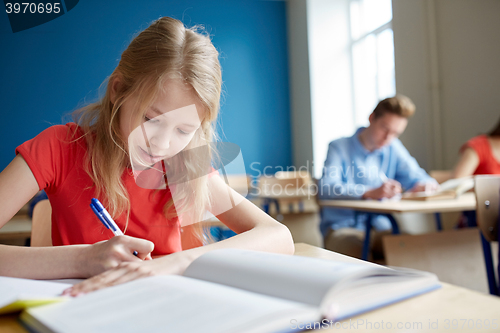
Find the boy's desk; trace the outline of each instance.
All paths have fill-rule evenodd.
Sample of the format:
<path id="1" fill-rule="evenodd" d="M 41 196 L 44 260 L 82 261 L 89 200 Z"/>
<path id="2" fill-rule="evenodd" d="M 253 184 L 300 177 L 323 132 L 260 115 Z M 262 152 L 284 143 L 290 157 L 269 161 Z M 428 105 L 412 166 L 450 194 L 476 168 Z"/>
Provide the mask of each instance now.
<path id="1" fill-rule="evenodd" d="M 443 283 L 443 288 L 366 313 L 341 322 L 342 327 L 334 330 L 345 332 L 458 332 L 500 332 L 500 328 L 493 329 L 491 324 L 493 320 L 500 326 L 498 312 L 500 305 L 500 298 L 483 294 L 466 289 Z M 358 263 L 369 265 L 373 264 L 306 244 L 299 243 L 295 245 L 295 255 Z M 27 332 L 17 320 L 17 315 L 0 316 L 0 332 Z M 486 319 L 490 321 L 490 328 L 485 328 Z M 457 328 L 453 328 L 454 319 L 458 323 Z M 392 329 L 387 329 L 388 323 L 391 323 Z"/>
<path id="2" fill-rule="evenodd" d="M 476 201 L 474 193 L 470 192 L 471 193 L 464 193 L 456 199 L 432 200 L 425 201 L 409 200 L 392 201 L 390 200 L 385 201 L 369 200 L 323 200 L 319 201 L 320 206 L 351 209 L 358 211 L 387 214 L 398 213 L 408 213 L 412 212 L 421 213 L 433 213 L 452 212 L 472 210 L 476 210 Z"/>
<path id="3" fill-rule="evenodd" d="M 437 230 L 442 230 L 440 213 L 447 212 L 471 211 L 476 209 L 476 201 L 475 194 L 471 192 L 465 193 L 455 199 L 431 200 L 426 201 L 410 200 L 403 200 L 397 201 L 387 200 L 383 201 L 373 200 L 322 200 L 318 202 L 321 207 L 331 207 L 347 209 L 351 209 L 357 212 L 364 212 L 368 213 L 366 229 L 366 235 L 363 247 L 362 258 L 367 260 L 370 239 L 371 223 L 371 219 L 373 215 L 380 214 L 387 216 L 391 222 L 394 234 L 399 234 L 399 227 L 392 214 L 397 213 L 434 213 L 436 217 Z"/>

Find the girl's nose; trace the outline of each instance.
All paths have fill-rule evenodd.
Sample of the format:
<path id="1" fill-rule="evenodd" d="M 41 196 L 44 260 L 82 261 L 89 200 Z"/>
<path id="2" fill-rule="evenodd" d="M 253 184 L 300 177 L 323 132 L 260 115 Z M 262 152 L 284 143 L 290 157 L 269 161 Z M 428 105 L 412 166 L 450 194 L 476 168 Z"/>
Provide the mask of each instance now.
<path id="1" fill-rule="evenodd" d="M 163 151 L 167 150 L 170 146 L 171 134 L 169 130 L 163 129 L 164 130 L 159 130 L 154 133 L 150 140 L 150 144 L 155 148 L 158 150 Z"/>

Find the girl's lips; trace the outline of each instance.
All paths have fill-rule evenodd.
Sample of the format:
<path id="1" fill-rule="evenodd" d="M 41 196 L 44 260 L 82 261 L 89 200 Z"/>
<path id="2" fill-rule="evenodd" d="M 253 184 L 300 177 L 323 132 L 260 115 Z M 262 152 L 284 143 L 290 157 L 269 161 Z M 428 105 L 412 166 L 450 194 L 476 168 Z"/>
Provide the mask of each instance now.
<path id="1" fill-rule="evenodd" d="M 156 163 L 161 160 L 165 158 L 166 157 L 162 156 L 151 155 L 141 147 L 139 147 L 139 149 L 144 158 L 149 162 L 154 163 L 152 164 Z"/>

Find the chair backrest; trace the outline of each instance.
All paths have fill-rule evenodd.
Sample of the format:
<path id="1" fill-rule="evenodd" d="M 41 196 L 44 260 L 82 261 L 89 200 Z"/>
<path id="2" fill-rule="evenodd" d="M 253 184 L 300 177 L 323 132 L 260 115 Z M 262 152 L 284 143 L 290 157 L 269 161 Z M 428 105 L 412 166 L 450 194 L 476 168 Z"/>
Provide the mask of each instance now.
<path id="1" fill-rule="evenodd" d="M 33 208 L 32 220 L 31 243 L 31 247 L 37 247 L 52 246 L 51 233 L 51 213 L 52 209 L 49 200 L 40 200 Z"/>
<path id="2" fill-rule="evenodd" d="M 498 240 L 498 224 L 499 212 L 500 190 L 500 176 L 496 175 L 479 175 L 475 177 L 475 192 L 477 201 L 476 214 L 477 225 L 481 230 L 485 238 L 489 241 L 494 241 Z"/>

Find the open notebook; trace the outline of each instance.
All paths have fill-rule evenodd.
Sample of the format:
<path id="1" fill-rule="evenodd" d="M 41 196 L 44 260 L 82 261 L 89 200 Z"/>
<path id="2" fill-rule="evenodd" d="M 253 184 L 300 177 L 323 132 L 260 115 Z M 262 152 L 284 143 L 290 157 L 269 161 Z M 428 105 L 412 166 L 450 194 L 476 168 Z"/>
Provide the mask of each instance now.
<path id="1" fill-rule="evenodd" d="M 450 179 L 440 184 L 438 191 L 432 193 L 420 192 L 407 192 L 402 195 L 402 200 L 423 200 L 421 201 L 430 200 L 453 199 L 458 197 L 462 194 L 470 190 L 474 187 L 474 180 L 471 176 L 460 178 Z"/>
<path id="2" fill-rule="evenodd" d="M 190 265 L 183 276 L 157 276 L 138 280 L 101 290 L 63 302 L 27 309 L 20 317 L 31 328 L 40 332 L 150 332 L 154 331 L 173 332 L 283 332 L 292 331 L 301 323 L 318 322 L 325 318 L 339 320 L 438 288 L 440 284 L 435 275 L 421 271 L 397 270 L 370 264 L 356 264 L 296 256 L 291 256 L 236 249 L 221 249 L 204 254 Z"/>
<path id="3" fill-rule="evenodd" d="M 0 276 L 0 314 L 15 312 L 31 307 L 64 301 L 68 297 L 60 297 L 62 291 L 70 287 L 74 284 L 82 280 L 70 280 L 48 281 L 24 279 L 7 277 Z"/>

